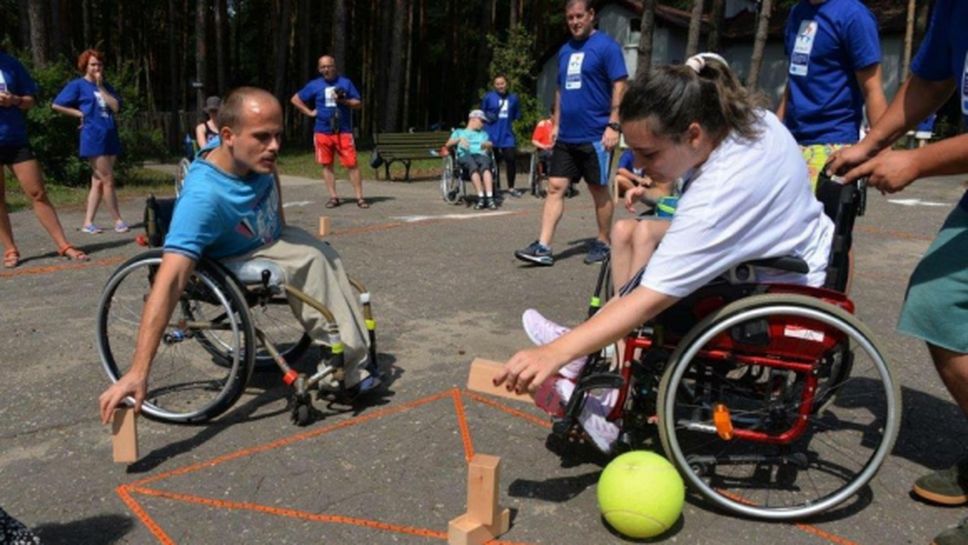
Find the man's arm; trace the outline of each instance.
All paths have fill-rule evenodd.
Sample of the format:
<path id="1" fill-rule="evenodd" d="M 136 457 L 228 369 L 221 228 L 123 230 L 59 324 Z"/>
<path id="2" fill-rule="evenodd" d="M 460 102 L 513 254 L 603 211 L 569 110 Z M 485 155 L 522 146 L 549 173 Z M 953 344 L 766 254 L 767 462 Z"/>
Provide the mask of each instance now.
<path id="1" fill-rule="evenodd" d="M 556 142 L 559 131 L 560 123 L 561 99 L 560 88 L 555 90 L 554 106 L 555 104 L 554 111 L 552 115 L 553 125 L 551 131 L 551 143 L 553 147 Z"/>
<path id="2" fill-rule="evenodd" d="M 293 95 L 290 101 L 300 112 L 307 116 L 312 117 L 316 117 L 317 113 L 316 109 L 310 110 L 303 100 L 299 97 L 298 93 Z"/>
<path id="3" fill-rule="evenodd" d="M 128 396 L 133 396 L 135 400 L 135 411 L 139 412 L 147 390 L 147 380 L 152 362 L 164 331 L 170 319 L 173 310 L 195 266 L 195 261 L 185 255 L 169 252 L 164 254 L 156 275 L 154 283 L 142 313 L 141 320 L 131 367 L 118 381 L 103 392 L 99 398 L 100 415 L 103 423 L 109 423 L 113 410 Z"/>
<path id="4" fill-rule="evenodd" d="M 502 373 L 495 377 L 495 385 L 506 383 L 507 389 L 522 393 L 526 391 L 534 392 L 550 376 L 570 361 L 593 352 L 623 337 L 635 327 L 645 322 L 675 303 L 679 299 L 640 286 L 627 295 L 613 300 L 587 321 L 549 344 L 521 351 L 515 354 L 505 365 Z"/>
<path id="5" fill-rule="evenodd" d="M 350 98 L 343 99 L 337 99 L 336 102 L 344 105 L 352 109 L 361 109 L 362 105 L 362 101 L 360 99 Z"/>
<path id="6" fill-rule="evenodd" d="M 35 100 L 33 96 L 29 95 L 17 95 L 7 92 L 0 93 L 0 107 L 16 107 L 23 111 L 27 110 L 34 106 Z"/>
<path id="7" fill-rule="evenodd" d="M 619 108 L 627 86 L 627 80 L 623 78 L 614 82 L 613 85 L 610 109 L 609 123 L 617 123 L 619 120 Z M 619 132 L 607 126 L 602 137 L 602 143 L 606 150 L 610 151 L 619 143 Z"/>
<path id="8" fill-rule="evenodd" d="M 883 91 L 882 76 L 882 70 L 880 62 L 868 67 L 856 71 L 855 75 L 863 95 L 865 107 L 869 124 L 872 128 L 887 110 L 887 101 Z"/>

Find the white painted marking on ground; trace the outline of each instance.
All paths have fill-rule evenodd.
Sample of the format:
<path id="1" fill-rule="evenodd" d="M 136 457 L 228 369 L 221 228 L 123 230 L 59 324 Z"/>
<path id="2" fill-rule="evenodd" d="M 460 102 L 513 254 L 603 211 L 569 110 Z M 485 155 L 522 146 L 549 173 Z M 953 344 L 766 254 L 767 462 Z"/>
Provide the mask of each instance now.
<path id="1" fill-rule="evenodd" d="M 406 223 L 442 219 L 449 219 L 460 220 L 484 218 L 511 214 L 511 211 L 499 211 L 497 212 L 462 214 L 451 214 L 431 216 L 432 215 L 423 215 L 397 216 L 392 218 Z"/>
<path id="2" fill-rule="evenodd" d="M 909 199 L 888 199 L 888 202 L 901 205 L 908 206 L 932 206 L 936 207 L 941 206 L 951 206 L 947 203 L 943 203 L 928 201 L 923 201 L 919 199 L 915 198 Z"/>
<path id="3" fill-rule="evenodd" d="M 296 207 L 302 207 L 307 206 L 314 203 L 314 201 L 294 201 L 292 202 L 288 202 L 283 204 L 283 208 Z"/>

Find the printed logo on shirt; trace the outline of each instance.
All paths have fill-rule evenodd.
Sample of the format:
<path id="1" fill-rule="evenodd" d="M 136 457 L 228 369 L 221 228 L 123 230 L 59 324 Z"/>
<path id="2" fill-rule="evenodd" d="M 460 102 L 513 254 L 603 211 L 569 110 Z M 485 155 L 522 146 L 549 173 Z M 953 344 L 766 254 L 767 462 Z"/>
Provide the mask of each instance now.
<path id="1" fill-rule="evenodd" d="M 324 92 L 325 102 L 325 106 L 329 108 L 334 108 L 337 106 L 336 99 L 336 86 L 330 86 L 325 88 Z"/>
<path id="2" fill-rule="evenodd" d="M 8 89 L 6 81 L 6 78 L 3 72 L 4 71 L 0 71 L 0 92 L 7 92 Z"/>
<path id="3" fill-rule="evenodd" d="M 812 20 L 806 20 L 801 22 L 800 28 L 797 35 L 790 61 L 789 74 L 799 76 L 807 76 L 809 61 L 818 27 L 817 23 Z"/>
<path id="4" fill-rule="evenodd" d="M 109 114 L 107 111 L 107 105 L 105 99 L 100 91 L 94 91 L 94 96 L 98 105 L 100 112 L 101 117 L 108 118 Z"/>
<path id="5" fill-rule="evenodd" d="M 582 52 L 576 52 L 571 54 L 569 60 L 566 74 L 565 89 L 568 90 L 576 90 L 581 89 L 582 85 L 581 70 L 585 54 Z"/>
<path id="6" fill-rule="evenodd" d="M 500 102 L 500 107 L 498 115 L 498 119 L 507 119 L 509 116 L 509 109 L 508 105 L 509 101 L 506 99 L 502 99 Z"/>
<path id="7" fill-rule="evenodd" d="M 968 51 L 966 51 L 962 80 L 961 91 L 961 98 L 962 114 L 968 117 Z"/>

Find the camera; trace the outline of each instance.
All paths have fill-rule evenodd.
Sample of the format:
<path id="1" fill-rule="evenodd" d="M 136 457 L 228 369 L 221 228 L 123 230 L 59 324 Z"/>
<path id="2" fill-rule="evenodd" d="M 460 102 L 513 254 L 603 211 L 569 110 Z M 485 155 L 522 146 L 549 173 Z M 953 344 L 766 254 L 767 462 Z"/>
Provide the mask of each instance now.
<path id="1" fill-rule="evenodd" d="M 334 95 L 337 100 L 341 100 L 346 98 L 348 94 L 346 90 L 338 87 L 336 87 L 333 91 Z"/>

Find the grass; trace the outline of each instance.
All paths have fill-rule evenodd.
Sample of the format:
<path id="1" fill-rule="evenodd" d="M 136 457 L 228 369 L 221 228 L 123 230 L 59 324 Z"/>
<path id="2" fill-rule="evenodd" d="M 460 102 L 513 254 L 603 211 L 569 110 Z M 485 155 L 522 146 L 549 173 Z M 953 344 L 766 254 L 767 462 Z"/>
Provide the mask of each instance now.
<path id="1" fill-rule="evenodd" d="M 145 168 L 133 168 L 124 178 L 119 185 L 118 192 L 118 197 L 122 199 L 146 196 L 150 193 L 161 194 L 173 193 L 173 182 L 171 176 L 156 170 Z M 87 197 L 89 187 L 71 187 L 53 183 L 48 180 L 45 184 L 47 194 L 56 208 L 66 207 L 83 206 Z M 6 178 L 6 201 L 10 212 L 30 207 L 29 200 L 22 190 L 19 184 L 11 175 Z"/>
<path id="2" fill-rule="evenodd" d="M 283 152 L 278 160 L 278 167 L 281 174 L 317 179 L 321 177 L 321 166 L 316 163 L 313 152 L 300 151 L 296 152 Z M 435 158 L 413 161 L 411 168 L 411 178 L 418 179 L 428 177 L 436 178 L 440 175 L 442 160 Z M 382 178 L 385 172 L 384 167 L 374 170 L 369 166 L 370 152 L 357 150 L 358 162 L 363 177 L 368 179 L 375 178 L 377 173 Z M 391 176 L 396 180 L 402 180 L 406 168 L 398 162 L 391 165 Z M 347 179 L 346 170 L 335 160 L 336 179 Z"/>

